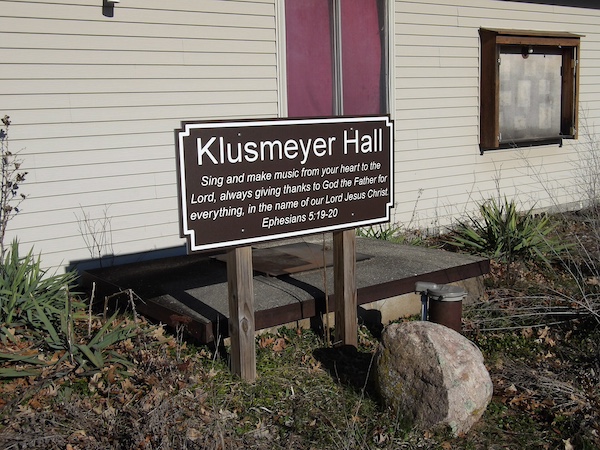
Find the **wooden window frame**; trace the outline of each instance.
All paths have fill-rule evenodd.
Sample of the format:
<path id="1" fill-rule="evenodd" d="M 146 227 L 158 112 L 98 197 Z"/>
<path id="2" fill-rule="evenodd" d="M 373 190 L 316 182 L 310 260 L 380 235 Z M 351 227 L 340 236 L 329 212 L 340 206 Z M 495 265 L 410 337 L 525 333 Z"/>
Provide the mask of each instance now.
<path id="1" fill-rule="evenodd" d="M 482 153 L 486 150 L 491 150 L 503 148 L 511 148 L 555 143 L 562 144 L 562 139 L 577 139 L 579 78 L 579 71 L 578 64 L 580 48 L 580 36 L 575 34 L 567 33 L 489 29 L 480 29 L 481 47 L 480 108 L 480 149 Z M 502 142 L 500 126 L 500 88 L 499 63 L 502 48 L 513 47 L 522 48 L 548 47 L 559 50 L 562 55 L 562 77 L 560 97 L 561 115 L 559 136 L 550 136 L 546 139 L 524 139 L 517 142 Z"/>

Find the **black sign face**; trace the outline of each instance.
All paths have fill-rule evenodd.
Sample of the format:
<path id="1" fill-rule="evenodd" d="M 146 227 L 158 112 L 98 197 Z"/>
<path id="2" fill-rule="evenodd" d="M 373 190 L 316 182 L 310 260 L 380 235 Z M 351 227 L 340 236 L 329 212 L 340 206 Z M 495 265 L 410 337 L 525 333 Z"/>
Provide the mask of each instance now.
<path id="1" fill-rule="evenodd" d="M 184 122 L 176 133 L 181 237 L 187 237 L 190 252 L 230 246 L 242 246 L 261 241 L 362 226 L 389 221 L 393 200 L 393 123 L 388 116 L 369 116 L 289 120 L 285 119 L 231 122 Z"/>

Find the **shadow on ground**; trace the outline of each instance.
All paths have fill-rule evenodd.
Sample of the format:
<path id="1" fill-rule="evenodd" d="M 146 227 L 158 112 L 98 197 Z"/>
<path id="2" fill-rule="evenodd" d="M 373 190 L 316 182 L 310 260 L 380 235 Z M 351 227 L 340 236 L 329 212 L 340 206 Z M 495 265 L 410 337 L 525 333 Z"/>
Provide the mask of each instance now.
<path id="1" fill-rule="evenodd" d="M 322 365 L 324 369 L 328 371 L 332 378 L 341 384 L 351 388 L 360 393 L 363 391 L 369 396 L 376 397 L 376 392 L 374 382 L 375 360 L 375 353 L 359 352 L 354 346 L 341 346 L 332 348 L 321 348 L 314 351 L 313 355 Z"/>

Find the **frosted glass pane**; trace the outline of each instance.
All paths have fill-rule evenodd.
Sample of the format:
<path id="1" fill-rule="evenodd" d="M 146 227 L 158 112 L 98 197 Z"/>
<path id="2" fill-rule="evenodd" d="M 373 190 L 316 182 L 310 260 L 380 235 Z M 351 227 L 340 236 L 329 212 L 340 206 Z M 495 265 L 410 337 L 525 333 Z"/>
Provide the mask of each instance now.
<path id="1" fill-rule="evenodd" d="M 502 52 L 499 72 L 500 90 L 499 123 L 502 143 L 509 143 L 513 141 L 559 137 L 561 126 L 561 72 L 562 58 L 561 54 L 541 53 L 536 48 L 534 53 L 524 56 L 520 53 L 514 53 Z"/>

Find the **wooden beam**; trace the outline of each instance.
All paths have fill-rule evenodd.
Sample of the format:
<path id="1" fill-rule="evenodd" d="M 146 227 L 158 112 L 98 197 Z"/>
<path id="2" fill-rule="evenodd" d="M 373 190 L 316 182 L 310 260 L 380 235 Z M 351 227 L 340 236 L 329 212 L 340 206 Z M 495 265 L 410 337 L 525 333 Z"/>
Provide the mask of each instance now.
<path id="1" fill-rule="evenodd" d="M 355 274 L 356 266 L 356 234 L 354 229 L 334 232 L 333 239 L 334 281 L 335 325 L 335 334 L 334 345 L 349 345 L 357 347 L 358 343 L 357 332 L 357 295 Z"/>
<path id="2" fill-rule="evenodd" d="M 229 310 L 229 331 L 231 342 L 231 369 L 233 373 L 238 375 L 244 380 L 252 382 L 256 377 L 255 327 L 252 257 L 252 250 L 250 246 L 232 249 L 227 252 L 227 267 Z"/>

